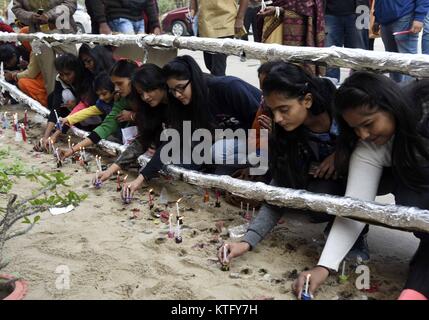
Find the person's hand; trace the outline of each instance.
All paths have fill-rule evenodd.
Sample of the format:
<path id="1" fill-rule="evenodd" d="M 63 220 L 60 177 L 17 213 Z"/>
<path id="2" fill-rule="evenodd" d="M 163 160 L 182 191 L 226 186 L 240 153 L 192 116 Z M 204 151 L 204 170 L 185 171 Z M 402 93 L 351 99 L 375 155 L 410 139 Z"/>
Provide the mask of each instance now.
<path id="1" fill-rule="evenodd" d="M 236 243 L 229 243 L 225 244 L 219 248 L 218 253 L 218 258 L 219 260 L 222 264 L 231 262 L 232 259 L 238 257 L 242 255 L 250 250 L 250 245 L 246 242 L 238 242 Z M 227 258 L 228 259 L 224 260 L 224 246 L 227 246 L 228 252 Z"/>
<path id="2" fill-rule="evenodd" d="M 59 156 L 61 160 L 62 161 L 68 158 L 74 154 L 73 150 L 71 149 L 59 149 Z"/>
<path id="3" fill-rule="evenodd" d="M 108 35 L 112 34 L 112 31 L 106 22 L 102 23 L 100 23 L 99 28 L 99 33 L 102 34 Z"/>
<path id="4" fill-rule="evenodd" d="M 128 184 L 124 184 L 122 191 L 122 197 L 125 198 L 128 196 L 132 198 L 134 193 L 143 185 L 144 181 L 144 177 L 141 175 L 139 175 L 135 180 Z M 129 193 L 127 196 L 127 189 L 129 189 Z"/>
<path id="5" fill-rule="evenodd" d="M 263 10 L 261 9 L 257 14 L 257 15 L 265 17 L 266 16 L 271 16 L 275 15 L 276 10 L 275 7 L 271 6 L 268 7 L 267 6 L 265 10 Z"/>
<path id="6" fill-rule="evenodd" d="M 410 32 L 417 34 L 415 33 L 420 33 L 422 31 L 423 27 L 423 22 L 418 21 L 414 20 L 412 26 L 410 30 L 412 31 Z"/>
<path id="7" fill-rule="evenodd" d="M 71 126 L 68 119 L 67 118 L 67 117 L 63 118 L 60 118 L 60 122 L 61 122 L 63 126 L 65 125 L 70 127 Z"/>
<path id="8" fill-rule="evenodd" d="M 269 117 L 265 115 L 262 115 L 258 117 L 258 122 L 262 129 L 267 129 L 269 132 L 270 134 L 272 131 L 272 119 Z"/>
<path id="9" fill-rule="evenodd" d="M 374 35 L 379 35 L 380 33 L 381 25 L 379 23 L 375 22 L 372 27 L 372 31 Z"/>
<path id="10" fill-rule="evenodd" d="M 161 30 L 160 27 L 156 27 L 154 28 L 152 33 L 156 35 L 160 35 L 161 34 Z"/>
<path id="11" fill-rule="evenodd" d="M 325 282 L 329 275 L 328 270 L 319 266 L 317 266 L 312 269 L 308 271 L 301 272 L 297 278 L 292 285 L 292 290 L 299 300 L 301 300 L 301 295 L 303 291 L 305 285 L 306 279 L 308 274 L 312 274 L 309 280 L 309 293 L 312 297 L 319 287 Z"/>
<path id="12" fill-rule="evenodd" d="M 234 30 L 236 35 L 240 35 L 243 31 L 244 25 L 244 19 L 242 18 L 237 17 L 235 21 Z"/>
<path id="13" fill-rule="evenodd" d="M 41 14 L 43 15 L 39 15 L 38 20 L 39 23 L 42 24 L 48 24 L 49 20 L 49 18 L 45 15 L 47 14 Z"/>
<path id="14" fill-rule="evenodd" d="M 109 167 L 107 170 L 103 171 L 99 174 L 99 179 L 102 183 L 103 182 L 109 179 L 115 172 L 112 170 L 110 169 L 113 167 Z M 95 177 L 94 180 L 95 182 Z"/>
<path id="15" fill-rule="evenodd" d="M 34 23 L 39 23 L 41 15 L 37 14 L 38 13 L 33 13 L 31 16 L 30 20 Z"/>
<path id="16" fill-rule="evenodd" d="M 242 168 L 244 169 L 239 169 L 232 174 L 231 177 L 242 180 L 246 180 L 246 181 L 250 180 L 250 172 L 249 168 Z"/>
<path id="17" fill-rule="evenodd" d="M 42 148 L 45 150 L 43 151 L 50 152 L 49 147 L 50 147 L 49 144 L 49 136 L 48 138 L 44 137 L 43 136 L 42 144 Z"/>
<path id="18" fill-rule="evenodd" d="M 317 169 L 314 174 L 314 178 L 323 178 L 328 179 L 332 177 L 336 178 L 335 177 L 335 153 L 334 153 L 329 156 L 321 163 Z"/>
<path id="19" fill-rule="evenodd" d="M 4 71 L 5 79 L 8 82 L 12 82 L 16 80 L 16 76 L 18 72 L 13 72 L 6 70 Z"/>
<path id="20" fill-rule="evenodd" d="M 116 116 L 118 117 L 116 117 L 119 122 L 125 122 L 134 121 L 135 119 L 135 113 L 131 111 L 127 111 L 125 110 L 123 111 Z"/>

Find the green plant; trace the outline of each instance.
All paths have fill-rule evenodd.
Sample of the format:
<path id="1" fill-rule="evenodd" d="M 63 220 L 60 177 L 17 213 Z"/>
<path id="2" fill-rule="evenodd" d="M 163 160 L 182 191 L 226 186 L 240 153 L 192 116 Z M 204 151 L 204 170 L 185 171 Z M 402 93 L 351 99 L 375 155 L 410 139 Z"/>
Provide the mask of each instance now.
<path id="1" fill-rule="evenodd" d="M 8 165 L 0 162 L 0 194 L 7 194 L 12 189 L 15 179 L 25 178 L 37 184 L 38 188 L 33 191 L 31 196 L 24 197 L 23 199 L 18 199 L 18 195 L 14 194 L 9 194 L 6 207 L 0 206 L 0 269 L 8 265 L 3 259 L 3 249 L 6 241 L 27 233 L 41 220 L 38 214 L 43 212 L 54 206 L 64 207 L 70 205 L 76 206 L 88 196 L 84 194 L 80 195 L 73 191 L 69 190 L 65 193 L 60 194 L 57 189 L 58 186 L 69 187 L 66 182 L 71 178 L 60 172 L 50 173 L 46 173 L 36 169 L 27 170 L 20 162 L 15 160 L 14 164 Z M 22 221 L 23 224 L 28 224 L 28 227 L 23 230 L 12 233 L 10 229 L 17 221 Z M 7 157 L 10 153 L 4 150 L 0 150 L 0 159 Z M 30 219 L 33 215 L 35 217 Z"/>

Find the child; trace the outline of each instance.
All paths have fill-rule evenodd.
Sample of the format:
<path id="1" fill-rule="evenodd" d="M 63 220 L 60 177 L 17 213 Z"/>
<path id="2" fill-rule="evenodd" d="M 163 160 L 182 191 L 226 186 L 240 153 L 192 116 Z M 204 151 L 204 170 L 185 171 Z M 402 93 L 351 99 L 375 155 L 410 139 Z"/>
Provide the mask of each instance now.
<path id="1" fill-rule="evenodd" d="M 55 67 L 58 73 L 56 80 L 55 89 L 53 93 L 49 96 L 48 105 L 51 112 L 48 118 L 48 124 L 43 137 L 42 145 L 36 145 L 35 149 L 40 150 L 43 148 L 49 152 L 49 142 L 48 138 L 51 137 L 52 131 L 61 124 L 60 119 L 62 117 L 66 117 L 75 106 L 77 102 L 87 98 L 90 94 L 91 90 L 91 78 L 78 58 L 72 54 L 65 54 L 55 58 Z M 53 136 L 52 142 L 55 142 L 56 136 Z"/>
<path id="2" fill-rule="evenodd" d="M 338 169 L 345 173 L 348 169 L 348 178 L 346 196 L 368 201 L 374 201 L 380 184 L 384 183 L 382 178 L 389 176 L 389 185 L 398 205 L 418 207 L 422 209 L 429 209 L 429 142 L 427 138 L 429 127 L 422 125 L 427 122 L 429 96 L 426 96 L 426 103 L 415 105 L 416 97 L 409 99 L 395 82 L 385 76 L 366 72 L 356 72 L 344 82 L 338 91 L 335 102 L 335 106 L 341 133 L 338 145 L 337 157 Z M 326 280 L 332 270 L 337 270 L 342 260 L 364 227 L 364 223 L 337 216 L 317 266 L 310 270 L 300 274 L 294 285 L 294 292 L 300 297 L 306 277 L 310 273 L 310 293 L 313 294 Z M 429 299 L 429 234 L 420 232 L 413 233 L 420 239 L 420 245 L 411 262 L 407 282 L 401 299 Z M 419 97 L 418 102 L 423 101 Z"/>
<path id="3" fill-rule="evenodd" d="M 98 99 L 94 106 L 82 109 L 81 111 L 71 114 L 66 117 L 61 119 L 63 126 L 70 127 L 79 123 L 89 118 L 94 117 L 100 116 L 104 119 L 112 110 L 115 98 L 114 85 L 111 80 L 108 74 L 102 72 L 94 79 L 93 88 L 94 91 L 98 97 Z"/>
<path id="4" fill-rule="evenodd" d="M 136 112 L 132 107 L 130 102 L 132 89 L 131 80 L 133 74 L 137 68 L 137 64 L 133 61 L 129 60 L 120 60 L 113 66 L 110 72 L 110 76 L 111 80 L 115 86 L 115 91 L 117 91 L 120 96 L 119 100 L 115 102 L 111 112 L 106 117 L 103 122 L 92 131 L 89 136 L 70 149 L 60 150 L 60 154 L 63 159 L 71 156 L 81 148 L 85 148 L 102 140 L 107 138 L 118 131 L 118 129 L 128 127 L 135 122 Z"/>

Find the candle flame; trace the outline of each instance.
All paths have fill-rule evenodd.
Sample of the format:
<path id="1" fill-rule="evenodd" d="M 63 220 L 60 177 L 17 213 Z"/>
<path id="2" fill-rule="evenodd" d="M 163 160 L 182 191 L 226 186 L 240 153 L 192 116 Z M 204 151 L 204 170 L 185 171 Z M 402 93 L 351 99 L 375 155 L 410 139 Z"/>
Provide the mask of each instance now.
<path id="1" fill-rule="evenodd" d="M 177 200 L 177 204 L 178 203 L 183 199 L 181 198 Z"/>
<path id="2" fill-rule="evenodd" d="M 151 189 L 150 188 L 149 193 L 152 193 L 153 189 Z"/>
<path id="3" fill-rule="evenodd" d="M 127 174 L 124 178 L 124 181 L 127 179 L 128 175 Z"/>

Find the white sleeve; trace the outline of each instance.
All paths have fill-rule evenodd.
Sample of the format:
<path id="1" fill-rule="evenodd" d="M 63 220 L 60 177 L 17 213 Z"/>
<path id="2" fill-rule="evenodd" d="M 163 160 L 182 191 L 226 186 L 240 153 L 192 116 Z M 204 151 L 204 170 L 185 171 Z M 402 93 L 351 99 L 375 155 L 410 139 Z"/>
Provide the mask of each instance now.
<path id="1" fill-rule="evenodd" d="M 368 201 L 374 201 L 376 196 L 381 176 L 383 171 L 383 167 L 390 166 L 391 142 L 381 146 L 376 146 L 372 144 L 364 142 L 359 142 L 350 159 L 346 196 Z M 333 225 L 318 264 L 337 271 L 340 264 L 354 244 L 365 226 L 365 223 L 360 222 L 347 218 L 337 217 Z"/>

